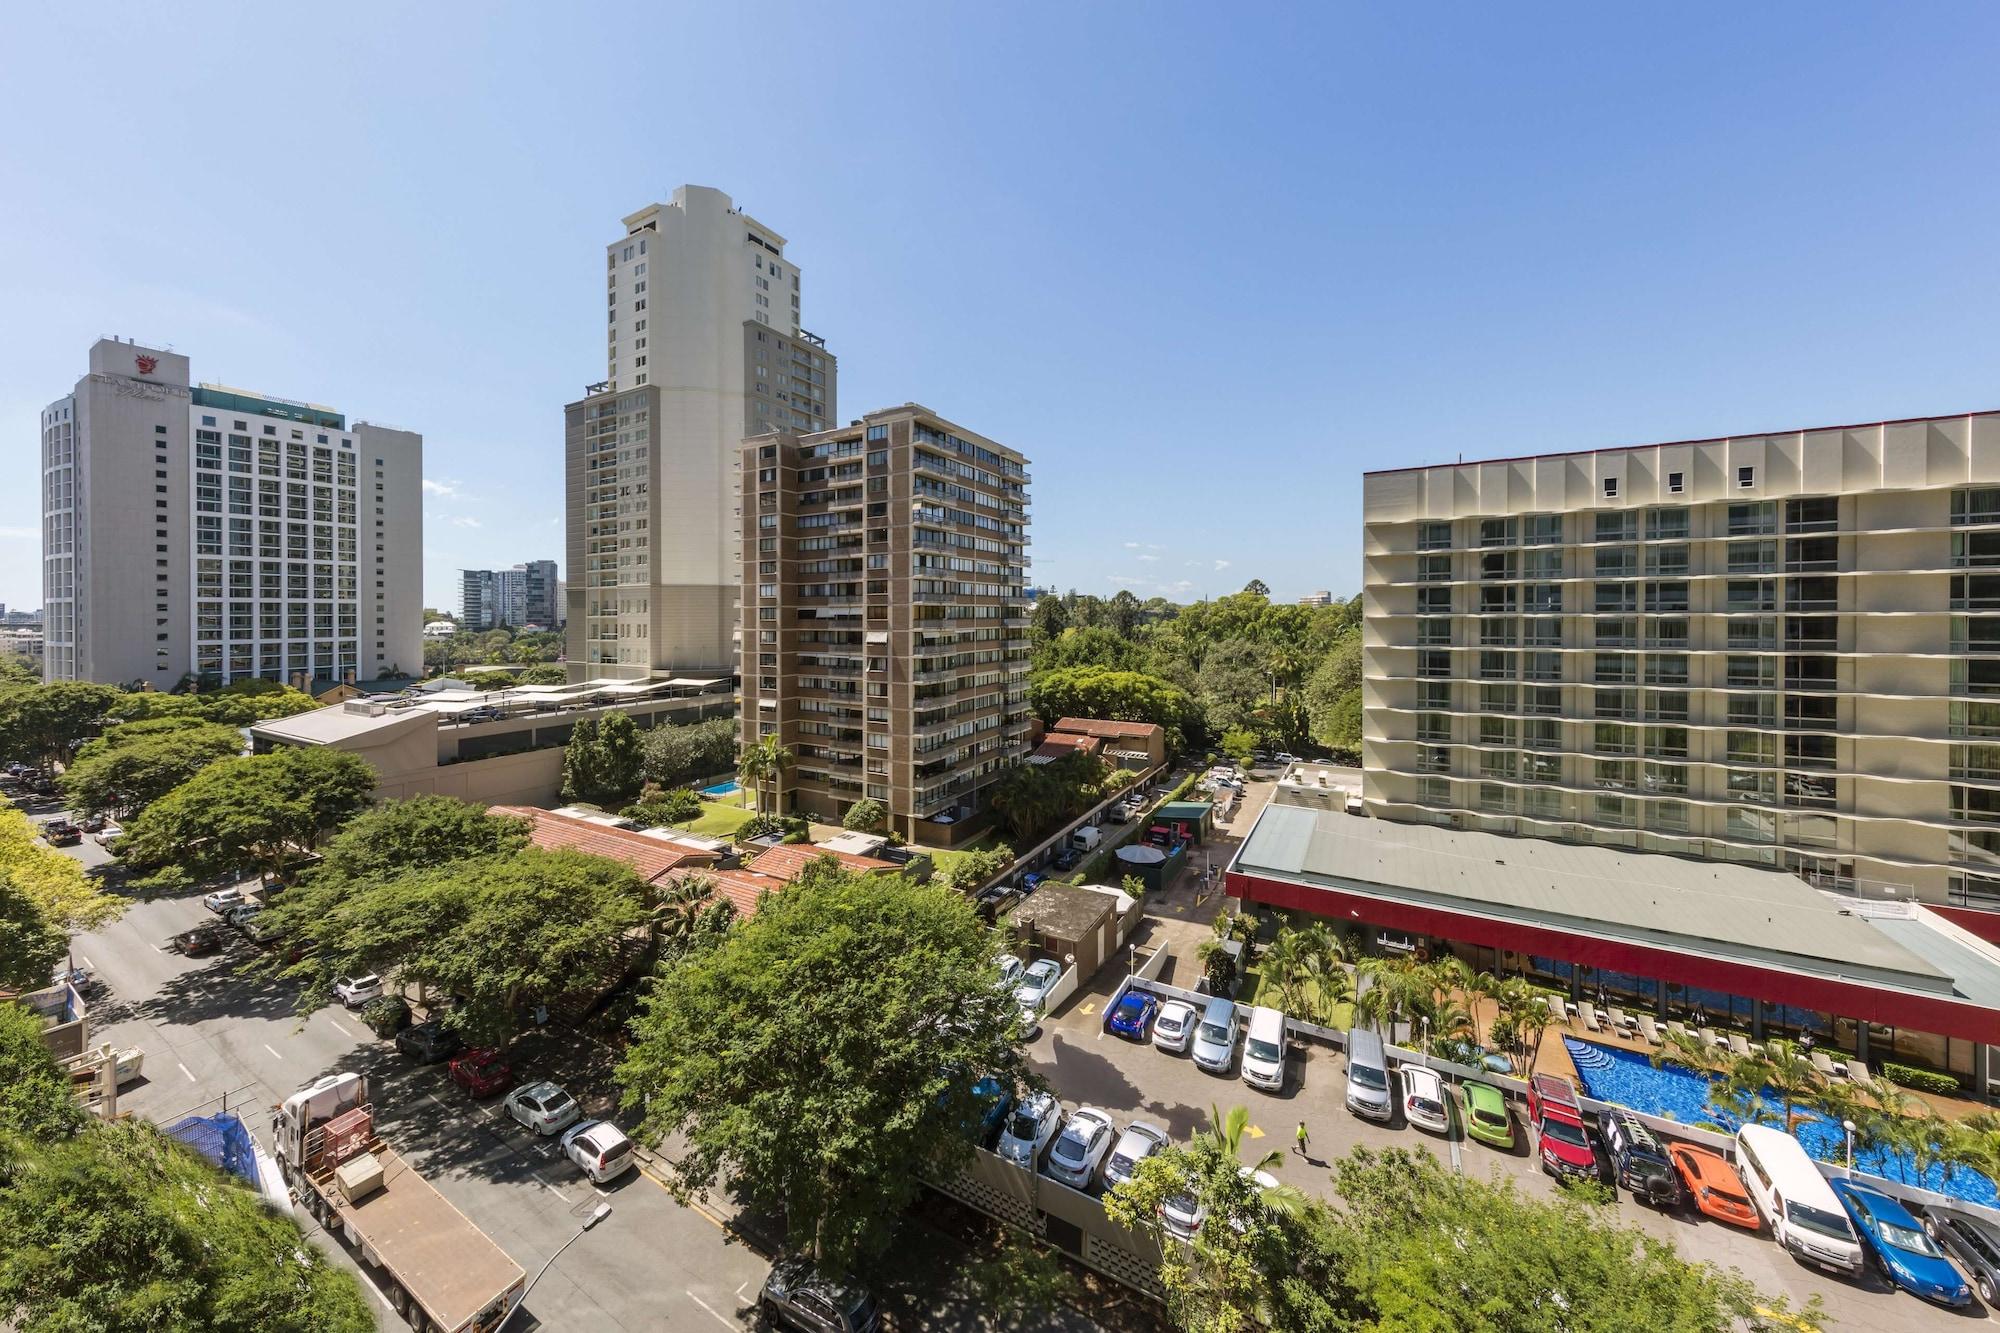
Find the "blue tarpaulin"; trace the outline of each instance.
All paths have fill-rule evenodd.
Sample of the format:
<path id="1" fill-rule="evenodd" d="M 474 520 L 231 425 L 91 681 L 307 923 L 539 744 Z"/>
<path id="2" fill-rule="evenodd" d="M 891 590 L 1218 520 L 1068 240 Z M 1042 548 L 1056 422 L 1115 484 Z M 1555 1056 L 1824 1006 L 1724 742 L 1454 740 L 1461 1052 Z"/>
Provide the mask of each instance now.
<path id="1" fill-rule="evenodd" d="M 188 1116 L 167 1129 L 169 1135 L 187 1144 L 210 1160 L 254 1187 L 259 1183 L 252 1136 L 240 1118 L 230 1113 L 206 1117 Z"/>

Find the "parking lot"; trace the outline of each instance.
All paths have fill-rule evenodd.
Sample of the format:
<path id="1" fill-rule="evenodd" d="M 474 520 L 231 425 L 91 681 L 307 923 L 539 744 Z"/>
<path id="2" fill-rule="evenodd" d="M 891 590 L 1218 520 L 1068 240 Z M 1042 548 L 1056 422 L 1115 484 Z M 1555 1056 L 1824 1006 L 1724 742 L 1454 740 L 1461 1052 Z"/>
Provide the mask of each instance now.
<path id="1" fill-rule="evenodd" d="M 1294 1048 L 1283 1091 L 1274 1095 L 1251 1088 L 1238 1077 L 1206 1074 L 1186 1055 L 1166 1053 L 1104 1032 L 1104 1006 L 1113 985 L 1082 991 L 1064 1010 L 1048 1019 L 1029 1049 L 1030 1061 L 1068 1108 L 1091 1105 L 1108 1112 L 1119 1130 L 1134 1120 L 1150 1121 L 1181 1142 L 1207 1123 L 1211 1112 L 1242 1103 L 1251 1111 L 1252 1151 L 1279 1148 L 1286 1157 L 1278 1178 L 1315 1194 L 1331 1191 L 1326 1162 L 1357 1147 L 1423 1149 L 1463 1173 L 1509 1180 L 1526 1194 L 1548 1197 L 1559 1187 L 1538 1168 L 1518 1104 L 1513 1108 L 1516 1146 L 1510 1154 L 1465 1137 L 1460 1130 L 1450 1140 L 1407 1125 L 1400 1115 L 1387 1126 L 1363 1120 L 1344 1108 L 1345 1059 L 1327 1047 Z M 1892 1288 L 1871 1269 L 1861 1280 L 1849 1281 L 1804 1267 L 1770 1240 L 1713 1221 L 1688 1209 L 1665 1212 L 1635 1203 L 1621 1190 L 1615 1208 L 1617 1218 L 1673 1242 L 1685 1257 L 1740 1270 L 1765 1293 L 1786 1295 L 1798 1306 L 1819 1294 L 1831 1328 L 1916 1333 L 1952 1321 L 1989 1317 L 1977 1302 L 1965 1312 L 1942 1311 Z M 1308 1153 L 1296 1151 L 1296 1130 L 1302 1121 L 1308 1132 Z"/>

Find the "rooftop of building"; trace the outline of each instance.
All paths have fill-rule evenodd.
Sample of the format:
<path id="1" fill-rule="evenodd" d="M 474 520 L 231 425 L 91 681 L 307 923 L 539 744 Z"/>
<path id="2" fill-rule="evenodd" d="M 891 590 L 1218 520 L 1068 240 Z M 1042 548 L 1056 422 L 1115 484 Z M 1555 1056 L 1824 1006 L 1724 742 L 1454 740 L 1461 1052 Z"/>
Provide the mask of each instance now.
<path id="1" fill-rule="evenodd" d="M 1079 940 L 1099 928 L 1106 916 L 1118 909 L 1118 899 L 1114 893 L 1061 883 L 1044 883 L 1012 911 L 1010 919 L 1018 927 L 1031 926 L 1037 934 L 1062 940 Z"/>
<path id="2" fill-rule="evenodd" d="M 276 740 L 296 744 L 328 744 L 361 736 L 428 714 L 442 723 L 454 723 L 476 714 L 472 720 L 498 721 L 553 712 L 594 709 L 659 697 L 681 697 L 711 692 L 731 684 L 728 676 L 612 680 L 606 679 L 558 685 L 525 685 L 493 690 L 426 682 L 395 694 L 372 695 L 286 718 L 253 724 L 253 731 Z"/>
<path id="3" fill-rule="evenodd" d="M 826 845 L 796 844 L 781 844 L 767 849 L 746 862 L 746 868 L 754 872 L 772 876 L 788 882 L 798 877 L 813 862 L 823 857 L 833 857 L 843 868 L 864 873 L 901 870 L 898 863 L 849 852 Z"/>
<path id="4" fill-rule="evenodd" d="M 525 819 L 531 825 L 530 839 L 535 846 L 551 850 L 573 850 L 624 862 L 649 884 L 677 869 L 714 863 L 715 854 L 691 846 L 673 844 L 632 831 L 543 809 L 520 806 L 492 806 L 488 813 Z"/>
<path id="5" fill-rule="evenodd" d="M 1069 733 L 1108 739 L 1143 737 L 1148 738 L 1162 734 L 1162 728 L 1156 723 L 1064 717 L 1053 725 L 1051 733 Z"/>
<path id="6" fill-rule="evenodd" d="M 194 405 L 269 416 L 335 430 L 347 430 L 345 414 L 328 406 L 276 397 L 219 384 L 202 383 L 191 390 Z"/>
<path id="7" fill-rule="evenodd" d="M 2000 954 L 1974 968 L 1967 957 L 1974 949 L 1933 926 L 1907 904 L 1881 910 L 1816 890 L 1790 874 L 1750 866 L 1393 821 L 1277 803 L 1267 806 L 1231 865 L 1231 872 L 1320 885 L 1404 903 L 1802 972 L 1930 994 L 1966 994 L 1962 987 L 2000 990 Z"/>
<path id="8" fill-rule="evenodd" d="M 1754 440 L 1921 424 L 1935 421 L 1964 420 L 1972 417 L 2000 415 L 2000 408 L 1967 412 L 1939 414 L 1877 421 L 1740 433 L 1707 437 L 1604 446 L 1593 448 L 1487 458 L 1463 459 L 1391 468 L 1364 470 L 1364 477 L 1430 470 L 1436 468 L 1501 464 L 1659 448 L 1723 443 L 1735 440 Z"/>

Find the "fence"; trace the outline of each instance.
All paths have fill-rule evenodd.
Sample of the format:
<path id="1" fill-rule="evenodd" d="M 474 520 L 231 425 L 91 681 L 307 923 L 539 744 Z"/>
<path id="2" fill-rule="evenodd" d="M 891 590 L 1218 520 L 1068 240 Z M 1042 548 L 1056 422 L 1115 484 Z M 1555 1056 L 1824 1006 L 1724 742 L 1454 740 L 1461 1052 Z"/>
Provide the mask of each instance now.
<path id="1" fill-rule="evenodd" d="M 928 1181 L 933 1189 L 1051 1245 L 1103 1275 L 1158 1302 L 1166 1295 L 1159 1277 L 1161 1250 L 1149 1237 L 1126 1230 L 1110 1220 L 1099 1199 L 1005 1160 L 981 1147 L 963 1170 L 948 1179 Z"/>

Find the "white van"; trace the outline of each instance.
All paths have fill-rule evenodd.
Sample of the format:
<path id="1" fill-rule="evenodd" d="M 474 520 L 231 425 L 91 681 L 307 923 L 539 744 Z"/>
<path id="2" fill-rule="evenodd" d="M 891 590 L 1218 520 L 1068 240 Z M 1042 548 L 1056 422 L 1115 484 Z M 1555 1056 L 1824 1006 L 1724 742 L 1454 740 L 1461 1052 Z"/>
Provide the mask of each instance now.
<path id="1" fill-rule="evenodd" d="M 1102 835 L 1098 827 L 1086 824 L 1080 827 L 1073 832 L 1069 841 L 1069 849 L 1078 852 L 1086 853 L 1096 850 L 1101 843 Z"/>
<path id="2" fill-rule="evenodd" d="M 1354 1028 L 1349 1031 L 1346 1038 L 1347 1078 L 1345 1102 L 1351 1112 L 1373 1120 L 1387 1122 L 1394 1118 L 1395 1098 L 1382 1039 L 1373 1029 Z"/>
<path id="3" fill-rule="evenodd" d="M 1250 1010 L 1242 1060 L 1241 1077 L 1247 1085 L 1274 1093 L 1282 1090 L 1284 1079 L 1286 1017 L 1282 1012 L 1272 1008 L 1257 1006 Z"/>
<path id="4" fill-rule="evenodd" d="M 1802 1260 L 1849 1276 L 1861 1272 L 1864 1253 L 1846 1212 L 1811 1158 L 1793 1136 L 1767 1126 L 1743 1126 L 1735 1136 L 1736 1158 L 1742 1177 L 1780 1245 Z"/>

